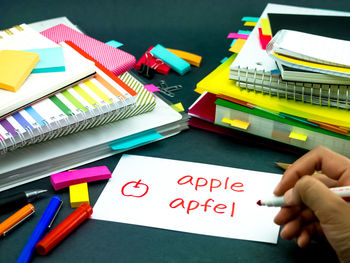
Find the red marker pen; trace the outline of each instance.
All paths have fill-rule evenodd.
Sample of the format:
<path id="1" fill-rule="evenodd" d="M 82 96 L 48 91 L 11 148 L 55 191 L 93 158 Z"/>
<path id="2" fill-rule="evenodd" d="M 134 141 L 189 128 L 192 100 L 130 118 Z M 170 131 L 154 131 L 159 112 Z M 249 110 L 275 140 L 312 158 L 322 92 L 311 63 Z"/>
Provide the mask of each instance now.
<path id="1" fill-rule="evenodd" d="M 93 212 L 92 208 L 88 203 L 83 203 L 70 215 L 55 228 L 47 235 L 40 241 L 39 241 L 35 247 L 36 251 L 41 255 L 45 255 L 61 241 L 84 221 L 91 216 Z"/>

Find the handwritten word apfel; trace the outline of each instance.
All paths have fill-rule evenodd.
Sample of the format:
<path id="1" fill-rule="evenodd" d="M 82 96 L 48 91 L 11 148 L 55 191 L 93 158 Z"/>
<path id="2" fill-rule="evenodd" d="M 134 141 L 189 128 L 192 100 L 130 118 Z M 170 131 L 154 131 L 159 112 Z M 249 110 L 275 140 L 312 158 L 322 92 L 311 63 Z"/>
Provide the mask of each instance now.
<path id="1" fill-rule="evenodd" d="M 210 211 L 219 214 L 229 214 L 230 218 L 234 216 L 235 205 L 235 202 L 231 202 L 233 203 L 231 204 L 229 210 L 227 205 L 219 203 L 220 204 L 215 204 L 214 200 L 210 198 L 208 199 L 202 204 L 195 200 L 191 200 L 187 203 L 181 198 L 177 198 L 170 203 L 169 206 L 174 209 L 180 207 L 182 207 L 186 212 L 188 214 L 193 211 L 199 211 L 201 210 L 206 213 Z"/>

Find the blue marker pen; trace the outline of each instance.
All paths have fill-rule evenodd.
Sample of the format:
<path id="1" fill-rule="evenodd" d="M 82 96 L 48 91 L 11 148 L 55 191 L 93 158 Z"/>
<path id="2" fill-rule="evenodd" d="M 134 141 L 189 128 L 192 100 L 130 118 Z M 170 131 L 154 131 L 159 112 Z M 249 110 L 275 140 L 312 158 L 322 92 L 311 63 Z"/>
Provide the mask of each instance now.
<path id="1" fill-rule="evenodd" d="M 22 263 L 29 262 L 31 258 L 35 248 L 35 245 L 41 240 L 55 218 L 62 204 L 62 201 L 59 196 L 54 196 L 51 200 L 34 230 L 22 252 L 18 260 L 17 259 L 17 263 Z"/>

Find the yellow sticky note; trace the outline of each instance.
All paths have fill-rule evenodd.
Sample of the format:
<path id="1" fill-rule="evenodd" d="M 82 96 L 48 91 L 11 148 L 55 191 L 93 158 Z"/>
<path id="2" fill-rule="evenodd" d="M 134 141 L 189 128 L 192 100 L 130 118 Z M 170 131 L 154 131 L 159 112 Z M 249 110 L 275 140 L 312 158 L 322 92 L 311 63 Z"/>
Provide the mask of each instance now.
<path id="1" fill-rule="evenodd" d="M 250 123 L 248 122 L 243 121 L 236 119 L 232 121 L 231 122 L 231 126 L 242 129 L 247 130 L 248 126 L 249 128 Z"/>
<path id="2" fill-rule="evenodd" d="M 231 124 L 232 120 L 231 120 L 227 118 L 223 118 L 222 121 L 224 123 Z"/>
<path id="3" fill-rule="evenodd" d="M 246 41 L 245 39 L 237 39 L 233 46 L 228 50 L 235 53 L 239 53 L 240 51 L 244 45 Z"/>
<path id="4" fill-rule="evenodd" d="M 265 18 L 266 19 L 261 19 L 261 25 L 262 33 L 263 35 L 267 35 L 271 36 L 272 34 L 270 26 L 269 20 Z"/>
<path id="5" fill-rule="evenodd" d="M 184 110 L 183 106 L 181 102 L 179 102 L 179 103 L 171 105 L 172 108 L 178 112 L 180 112 L 184 111 Z"/>
<path id="6" fill-rule="evenodd" d="M 302 141 L 306 141 L 307 137 L 306 135 L 299 134 L 295 132 L 291 132 L 289 135 L 289 139 L 290 138 Z"/>
<path id="7" fill-rule="evenodd" d="M 0 53 L 0 88 L 15 92 L 18 90 L 34 68 L 36 66 L 40 59 L 39 55 L 36 53 L 14 50 L 2 50 Z"/>
<path id="8" fill-rule="evenodd" d="M 244 26 L 256 26 L 257 22 L 246 21 L 244 24 Z"/>
<path id="9" fill-rule="evenodd" d="M 79 206 L 84 203 L 88 203 L 89 205 L 89 199 L 88 188 L 87 183 L 80 183 L 82 184 L 78 184 L 69 186 L 69 190 L 71 207 L 74 208 Z"/>

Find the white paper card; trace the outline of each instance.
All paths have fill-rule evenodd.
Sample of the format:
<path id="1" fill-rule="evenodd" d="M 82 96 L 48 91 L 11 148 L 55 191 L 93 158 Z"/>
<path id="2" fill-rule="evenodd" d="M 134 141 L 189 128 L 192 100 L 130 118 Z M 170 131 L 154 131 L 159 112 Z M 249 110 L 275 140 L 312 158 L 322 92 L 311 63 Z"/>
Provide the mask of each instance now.
<path id="1" fill-rule="evenodd" d="M 282 175 L 205 164 L 131 155 L 123 155 L 106 186 L 93 209 L 92 219 L 98 219 L 160 228 L 216 236 L 273 243 L 277 243 L 279 227 L 273 223 L 273 219 L 279 208 L 263 207 L 257 205 L 257 201 L 272 194 L 274 186 L 281 180 Z"/>

